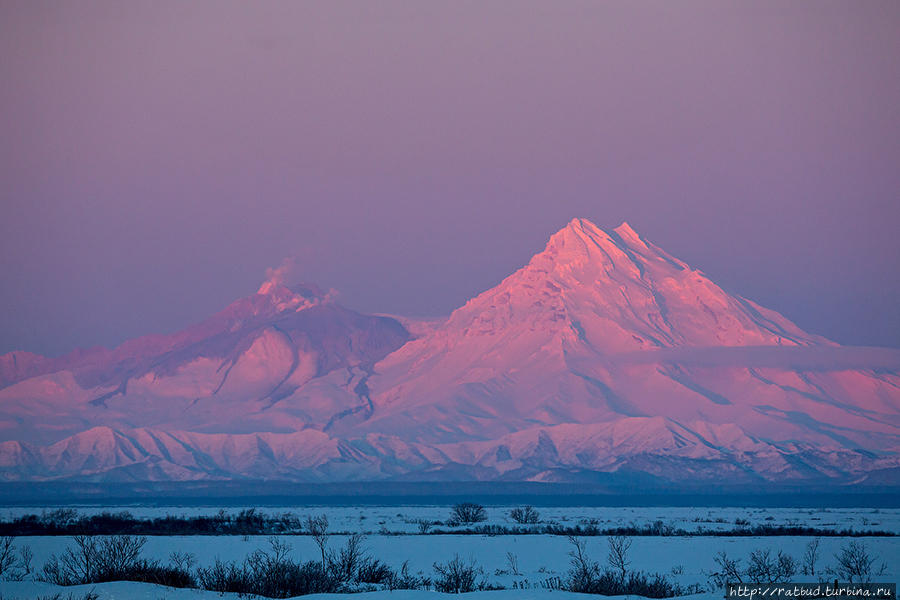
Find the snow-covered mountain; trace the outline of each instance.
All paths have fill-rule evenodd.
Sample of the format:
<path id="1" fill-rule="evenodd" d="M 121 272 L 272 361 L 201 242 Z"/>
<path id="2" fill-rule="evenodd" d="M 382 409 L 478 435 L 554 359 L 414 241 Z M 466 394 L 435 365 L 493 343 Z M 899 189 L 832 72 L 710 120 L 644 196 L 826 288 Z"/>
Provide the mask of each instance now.
<path id="1" fill-rule="evenodd" d="M 323 414 L 329 417 L 349 407 L 333 404 L 326 388 L 306 398 L 307 385 L 335 371 L 341 371 L 338 400 L 344 401 L 344 391 L 358 401 L 354 389 L 368 377 L 374 363 L 403 345 L 410 337 L 405 328 L 393 318 L 363 315 L 344 308 L 314 286 L 301 285 L 290 287 L 264 285 L 258 294 L 237 301 L 205 321 L 170 336 L 148 336 L 129 341 L 114 349 L 77 352 L 59 359 L 34 360 L 32 370 L 0 391 L 0 439 L 54 442 L 67 435 L 106 425 L 120 429 L 147 426 L 205 432 L 232 433 L 263 431 L 287 432 L 303 429 Z M 14 364 L 18 362 L 14 353 L 3 358 Z"/>
<path id="2" fill-rule="evenodd" d="M 176 335 L 138 338 L 114 350 L 85 351 L 55 360 L 18 352 L 0 357 L 0 478 L 7 480 L 88 479 L 97 480 L 274 479 L 313 481 L 385 479 L 667 482 L 900 482 L 900 361 L 875 364 L 823 338 L 805 332 L 779 314 L 724 291 L 701 273 L 640 237 L 626 223 L 608 233 L 583 219 L 574 219 L 522 268 L 435 324 L 356 314 L 311 286 L 264 285 L 257 294 Z"/>

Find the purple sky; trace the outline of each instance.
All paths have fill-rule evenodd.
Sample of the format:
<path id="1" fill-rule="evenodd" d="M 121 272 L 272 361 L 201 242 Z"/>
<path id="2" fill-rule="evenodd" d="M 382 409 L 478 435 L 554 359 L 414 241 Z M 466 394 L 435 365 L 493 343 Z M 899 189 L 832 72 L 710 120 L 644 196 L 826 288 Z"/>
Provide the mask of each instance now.
<path id="1" fill-rule="evenodd" d="M 846 344 L 900 346 L 900 1 L 702 3 L 524 2 L 287 3 L 283 2 L 7 2 L 0 4 L 0 168 L 2 211 L 0 215 L 0 352 L 19 348 L 56 355 L 77 346 L 112 345 L 137 334 L 173 331 L 257 290 L 265 269 L 294 254 L 303 279 L 340 290 L 344 303 L 359 310 L 434 315 L 448 312 L 519 267 L 573 216 L 587 217 L 606 229 L 626 220 L 640 233 L 732 290 L 781 312 L 804 328 Z"/>

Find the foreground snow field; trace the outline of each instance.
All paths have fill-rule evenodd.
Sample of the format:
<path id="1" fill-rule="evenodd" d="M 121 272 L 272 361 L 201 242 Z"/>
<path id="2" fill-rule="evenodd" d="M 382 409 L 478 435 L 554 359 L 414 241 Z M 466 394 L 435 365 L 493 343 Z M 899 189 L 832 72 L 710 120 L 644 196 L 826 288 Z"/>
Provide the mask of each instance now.
<path id="1" fill-rule="evenodd" d="M 145 583 L 122 582 L 77 586 L 67 588 L 38 582 L 4 582 L 3 600 L 29 600 L 53 596 L 59 592 L 64 599 L 70 594 L 76 599 L 89 592 L 97 593 L 97 600 L 190 600 L 239 599 L 239 594 L 208 592 L 195 590 L 175 589 Z M 537 590 L 506 590 L 475 592 L 459 595 L 417 590 L 399 590 L 359 593 L 348 597 L 357 600 L 432 600 L 458 598 L 469 600 L 584 600 L 592 596 L 572 592 Z M 305 600 L 347 600 L 348 594 L 314 594 L 301 597 Z M 692 600 L 711 600 L 722 597 L 717 593 L 686 596 Z M 628 596 L 611 596 L 610 600 L 629 598 Z"/>
<path id="2" fill-rule="evenodd" d="M 260 508 L 266 514 L 327 515 L 330 521 L 328 547 L 336 551 L 345 544 L 349 533 L 365 533 L 364 550 L 396 570 L 406 561 L 411 573 L 432 576 L 434 563 L 445 563 L 456 555 L 481 567 L 486 583 L 513 589 L 472 593 L 467 598 L 494 600 L 539 598 L 568 599 L 585 595 L 539 589 L 546 582 L 565 578 L 570 566 L 571 543 L 562 535 L 419 535 L 417 520 L 447 520 L 449 506 L 367 506 L 363 507 L 297 506 Z M 661 521 L 678 529 L 735 530 L 747 524 L 800 525 L 823 528 L 900 532 L 900 509 L 844 509 L 665 507 L 538 507 L 542 524 L 553 522 L 570 525 L 594 523 L 603 528 Z M 744 562 L 753 549 L 783 551 L 799 560 L 812 537 L 796 536 L 764 537 L 710 535 L 690 536 L 633 536 L 629 556 L 631 570 L 660 573 L 683 586 L 695 584 L 706 586 L 717 567 L 713 557 L 721 551 Z M 0 582 L 0 600 L 51 598 L 61 592 L 61 600 L 80 600 L 87 591 L 95 591 L 100 599 L 203 600 L 231 595 L 126 582 L 60 588 L 43 582 Z M 187 535 L 183 536 L 149 536 L 141 557 L 166 563 L 173 551 L 194 555 L 196 566 L 207 567 L 217 560 L 241 562 L 254 551 L 267 548 L 269 536 L 207 536 Z M 896 581 L 900 571 L 900 538 L 891 536 L 865 536 L 858 539 L 885 569 L 877 581 Z M 138 518 L 178 515 L 194 516 L 215 514 L 219 507 L 147 506 L 76 507 L 82 515 L 128 510 Z M 16 547 L 28 546 L 33 553 L 33 566 L 38 572 L 52 555 L 60 555 L 73 542 L 69 536 L 26 536 L 15 539 Z M 443 594 L 420 590 L 341 595 L 313 595 L 306 598 L 352 598 L 362 600 L 440 598 Z M 284 535 L 279 538 L 290 546 L 290 559 L 298 561 L 318 560 L 319 549 L 308 535 Z M 851 538 L 823 536 L 820 540 L 820 569 L 834 564 L 834 556 Z M 608 542 L 604 536 L 584 537 L 590 558 L 605 566 Z M 508 506 L 487 506 L 488 524 L 512 526 Z M 0 509 L 0 518 L 8 519 L 27 514 L 42 514 L 46 507 L 17 507 Z M 721 592 L 692 596 L 699 599 L 721 597 Z M 227 513 L 237 513 L 245 507 L 228 507 Z"/>
<path id="3" fill-rule="evenodd" d="M 552 577 L 564 577 L 569 565 L 570 542 L 563 536 L 528 535 L 523 536 L 437 535 L 384 536 L 375 535 L 366 537 L 364 545 L 370 554 L 397 569 L 407 560 L 411 571 L 431 574 L 434 562 L 445 562 L 458 554 L 463 559 L 473 559 L 484 569 L 488 581 L 510 587 L 517 581 L 539 582 Z M 715 569 L 714 555 L 725 550 L 730 556 L 744 558 L 755 548 L 782 550 L 799 559 L 811 537 L 634 537 L 630 553 L 631 569 L 671 574 L 674 568 L 679 574 L 674 578 L 684 584 L 706 582 L 706 574 Z M 172 550 L 194 554 L 199 566 L 208 566 L 218 558 L 224 561 L 241 561 L 253 551 L 267 548 L 268 536 L 150 536 L 142 556 L 166 562 Z M 71 542 L 71 538 L 62 536 L 20 537 L 16 543 L 29 545 L 34 553 L 34 564 L 39 567 L 53 554 L 60 554 Z M 872 554 L 885 563 L 892 574 L 900 565 L 900 541 L 896 537 L 861 538 Z M 298 560 L 314 560 L 320 552 L 310 536 L 280 536 L 292 547 L 291 558 Z M 588 553 L 596 560 L 605 565 L 607 552 L 606 537 L 586 537 Z M 848 538 L 821 538 L 822 561 L 827 564 Z M 501 572 L 510 570 L 507 553 L 515 554 L 521 576 Z M 346 542 L 346 536 L 335 535 L 329 539 L 329 547 L 336 550 Z"/>

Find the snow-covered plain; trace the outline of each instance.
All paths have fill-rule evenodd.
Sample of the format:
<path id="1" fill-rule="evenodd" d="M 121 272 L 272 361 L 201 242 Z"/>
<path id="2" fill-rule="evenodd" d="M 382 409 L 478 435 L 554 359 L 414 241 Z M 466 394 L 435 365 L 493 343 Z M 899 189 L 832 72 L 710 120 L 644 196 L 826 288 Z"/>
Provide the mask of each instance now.
<path id="1" fill-rule="evenodd" d="M 93 585 L 75 586 L 63 589 L 49 584 L 14 582 L 7 584 L 5 599 L 53 598 L 55 594 L 62 593 L 62 600 L 66 599 L 70 593 L 73 599 L 82 597 L 85 593 L 92 592 L 97 594 L 99 600 L 213 600 L 220 598 L 236 600 L 241 597 L 235 593 L 224 593 L 204 592 L 196 590 L 166 588 L 162 586 L 129 582 L 118 582 Z M 462 596 L 467 600 L 583 600 L 591 597 L 583 594 L 560 591 L 549 592 L 541 590 L 499 590 L 468 593 Z M 398 590 L 369 592 L 351 595 L 352 600 L 434 600 L 460 598 L 458 595 L 418 590 Z M 313 594 L 302 597 L 306 600 L 346 600 L 348 596 L 344 594 Z M 694 594 L 688 598 L 694 600 L 709 600 L 722 597 L 719 593 Z M 610 596 L 609 600 L 625 600 L 630 596 Z"/>
<path id="2" fill-rule="evenodd" d="M 605 507 L 537 506 L 542 524 L 557 523 L 566 526 L 594 524 L 601 529 L 631 525 L 642 526 L 660 521 L 677 529 L 718 531 L 738 529 L 742 523 L 793 526 L 805 526 L 825 529 L 900 532 L 900 509 L 886 508 L 779 508 L 737 507 Z M 181 516 L 190 517 L 215 514 L 220 510 L 232 515 L 253 508 L 266 515 L 292 514 L 299 517 L 327 514 L 332 532 L 379 534 L 419 533 L 419 521 L 444 522 L 450 515 L 450 507 L 438 505 L 331 506 L 321 505 L 256 507 L 252 506 L 231 506 L 223 508 L 215 505 L 178 506 L 117 505 L 113 506 L 71 505 L 82 515 L 128 512 L 136 518 L 153 518 L 167 516 Z M 513 506 L 486 506 L 488 520 L 482 524 L 508 526 L 519 526 L 508 515 Z M 0 507 L 0 519 L 7 520 L 30 514 L 41 514 L 55 508 L 40 506 Z"/>
<path id="3" fill-rule="evenodd" d="M 417 520 L 442 521 L 449 517 L 449 506 L 374 506 L 356 507 L 306 506 L 302 507 L 268 507 L 259 510 L 268 514 L 294 513 L 299 516 L 327 514 L 332 532 L 328 547 L 336 549 L 345 543 L 347 532 L 364 532 L 367 552 L 397 569 L 407 560 L 411 571 L 433 576 L 433 563 L 447 561 L 458 555 L 465 560 L 474 559 L 482 568 L 487 582 L 507 587 L 536 586 L 547 580 L 567 575 L 570 544 L 564 536 L 532 535 L 419 535 Z M 825 529 L 849 528 L 900 532 L 900 509 L 707 508 L 649 507 L 539 507 L 542 523 L 578 524 L 595 522 L 601 528 L 658 521 L 691 530 L 701 526 L 711 530 L 734 529 L 736 520 L 770 524 L 819 526 Z M 707 584 L 715 568 L 714 556 L 721 551 L 744 560 L 756 548 L 785 551 L 799 560 L 810 537 L 649 536 L 633 538 L 630 569 L 664 573 L 682 585 Z M 150 536 L 142 555 L 165 562 L 173 551 L 192 553 L 201 567 L 217 560 L 240 561 L 255 550 L 267 547 L 267 536 Z M 186 600 L 205 600 L 223 596 L 214 593 L 171 589 L 139 583 L 120 583 L 62 588 L 39 582 L 0 582 L 3 600 L 47 597 L 61 591 L 63 598 L 93 589 L 103 599 L 136 598 Z M 858 538 L 886 569 L 879 580 L 895 581 L 900 573 L 900 538 L 879 536 Z M 85 514 L 127 510 L 137 517 L 216 514 L 218 507 L 128 506 L 78 507 Z M 15 543 L 32 547 L 35 567 L 39 568 L 52 554 L 62 552 L 72 542 L 67 536 L 19 537 Z M 558 591 L 509 589 L 505 591 L 479 592 L 468 597 L 483 600 L 505 600 L 509 598 L 554 598 L 560 600 L 585 596 Z M 292 547 L 291 556 L 296 560 L 315 560 L 319 553 L 312 538 L 304 535 L 281 536 Z M 428 591 L 386 592 L 351 596 L 363 600 L 440 598 L 440 594 Z M 834 564 L 834 555 L 849 539 L 837 537 L 822 537 L 820 569 Z M 605 565 L 607 550 L 605 537 L 585 537 L 591 558 Z M 508 514 L 511 507 L 488 506 L 488 524 L 514 525 Z M 4 518 L 43 512 L 44 507 L 17 507 L 0 510 Z M 710 592 L 696 598 L 721 597 L 721 592 Z M 223 510 L 232 514 L 249 507 L 230 507 Z M 519 575 L 512 573 L 510 555 L 514 557 Z M 337 597 L 328 595 L 309 598 Z"/>
<path id="4" fill-rule="evenodd" d="M 538 535 L 509 536 L 458 535 L 421 536 L 370 535 L 364 543 L 370 553 L 396 568 L 408 560 L 411 571 L 431 575 L 434 562 L 445 562 L 457 554 L 464 559 L 472 558 L 484 568 L 488 581 L 508 586 L 526 579 L 532 583 L 552 577 L 564 577 L 569 565 L 570 544 L 566 537 Z M 633 569 L 671 574 L 673 569 L 684 572 L 675 578 L 682 583 L 706 583 L 705 573 L 715 570 L 714 555 L 724 549 L 730 556 L 744 558 L 755 548 L 782 550 L 798 559 L 811 537 L 634 537 L 630 553 Z M 150 536 L 143 553 L 146 557 L 165 561 L 173 550 L 195 554 L 199 566 L 207 566 L 217 558 L 227 561 L 240 561 L 255 550 L 267 548 L 268 536 Z M 71 542 L 68 537 L 36 536 L 18 540 L 32 548 L 36 565 L 43 564 L 51 554 L 61 552 Z M 900 543 L 894 537 L 863 538 L 872 554 L 880 557 L 893 573 L 900 559 Z M 320 553 L 311 536 L 280 536 L 293 547 L 291 555 L 295 560 L 316 560 Z M 847 540 L 843 538 L 820 538 L 823 565 L 833 562 L 832 557 Z M 588 550 L 595 560 L 605 564 L 607 552 L 606 537 L 586 537 Z M 516 555 L 521 576 L 498 573 L 509 569 L 507 552 Z M 346 536 L 332 535 L 328 547 L 335 549 L 344 544 Z"/>

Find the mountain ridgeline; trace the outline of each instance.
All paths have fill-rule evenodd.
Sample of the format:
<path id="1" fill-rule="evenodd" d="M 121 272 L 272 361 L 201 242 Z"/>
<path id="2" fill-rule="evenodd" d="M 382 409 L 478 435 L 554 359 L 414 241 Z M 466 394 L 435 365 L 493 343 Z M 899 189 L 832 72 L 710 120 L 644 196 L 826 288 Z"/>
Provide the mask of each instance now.
<path id="1" fill-rule="evenodd" d="M 361 314 L 343 307 L 315 286 L 266 284 L 257 293 L 174 335 L 138 337 L 116 348 L 81 351 L 53 359 L 18 351 L 0 357 L 0 481 L 73 480 L 105 482 L 259 480 L 314 482 L 383 481 L 504 481 L 608 483 L 633 489 L 716 484 L 900 486 L 900 361 L 877 359 L 804 331 L 778 313 L 723 290 L 703 274 L 649 242 L 625 224 L 608 232 L 577 218 L 551 237 L 546 247 L 519 270 L 441 320 L 429 322 Z"/>

